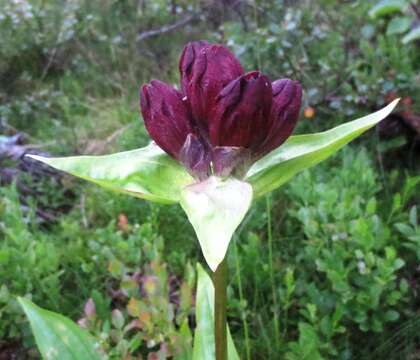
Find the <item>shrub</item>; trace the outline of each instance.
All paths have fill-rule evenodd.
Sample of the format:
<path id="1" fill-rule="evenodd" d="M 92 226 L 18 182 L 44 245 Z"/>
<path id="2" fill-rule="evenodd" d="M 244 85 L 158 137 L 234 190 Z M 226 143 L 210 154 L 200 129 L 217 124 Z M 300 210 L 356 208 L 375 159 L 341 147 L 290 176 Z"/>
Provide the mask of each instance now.
<path id="1" fill-rule="evenodd" d="M 413 256 L 416 252 L 407 252 L 406 246 L 414 240 L 404 241 L 397 229 L 408 231 L 409 221 L 404 205 L 414 193 L 413 186 L 394 196 L 406 198 L 396 208 L 394 204 L 399 202 L 383 196 L 382 186 L 366 150 L 357 152 L 350 147 L 327 162 L 298 176 L 276 195 L 276 200 L 271 208 L 273 243 L 272 260 L 274 268 L 270 268 L 270 245 L 264 239 L 271 232 L 266 232 L 267 218 L 264 212 L 265 202 L 260 200 L 255 210 L 248 218 L 247 232 L 242 235 L 238 245 L 237 261 L 240 265 L 242 287 L 245 295 L 237 295 L 238 299 L 250 299 L 232 303 L 238 323 L 244 316 L 260 334 L 263 341 L 260 349 L 254 332 L 248 335 L 255 353 L 262 354 L 270 343 L 271 350 L 266 354 L 267 358 L 276 358 L 276 354 L 281 353 L 288 359 L 322 358 L 349 359 L 358 355 L 360 350 L 372 345 L 367 339 L 380 341 L 380 334 L 389 329 L 400 319 L 408 315 L 407 308 L 414 294 L 410 285 L 409 274 L 414 265 Z M 286 339 L 283 343 L 276 340 L 276 325 Z M 257 318 L 253 309 L 258 309 L 262 316 Z M 232 285 L 239 291 L 237 281 Z M 394 216 L 389 217 L 394 206 Z"/>

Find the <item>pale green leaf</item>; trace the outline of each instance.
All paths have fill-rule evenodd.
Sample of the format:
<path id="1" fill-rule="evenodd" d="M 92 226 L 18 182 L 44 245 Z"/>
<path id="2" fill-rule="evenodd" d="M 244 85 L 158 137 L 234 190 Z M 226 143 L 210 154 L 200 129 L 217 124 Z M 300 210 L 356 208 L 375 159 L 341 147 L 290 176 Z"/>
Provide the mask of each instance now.
<path id="1" fill-rule="evenodd" d="M 420 25 L 418 25 L 404 36 L 402 40 L 403 43 L 406 44 L 412 41 L 420 39 Z"/>
<path id="2" fill-rule="evenodd" d="M 397 104 L 399 100 L 398 98 L 384 108 L 374 113 L 350 122 L 343 124 L 324 132 L 312 134 L 292 136 L 281 146 L 258 161 L 251 167 L 246 175 L 244 180 L 252 185 L 255 197 L 262 195 L 279 187 L 299 172 L 316 164 L 329 157 L 349 142 L 376 124 L 390 114 Z"/>
<path id="3" fill-rule="evenodd" d="M 193 360 L 215 360 L 214 318 L 214 287 L 211 279 L 201 265 L 197 263 L 197 284 L 196 307 L 196 319 L 197 325 L 194 338 Z M 228 347 L 228 360 L 240 360 L 229 330 L 227 325 Z"/>
<path id="4" fill-rule="evenodd" d="M 243 219 L 250 206 L 252 199 L 252 187 L 247 183 L 232 178 L 224 179 L 212 176 L 204 181 L 185 187 L 181 193 L 181 198 L 180 202 L 182 207 L 186 213 L 190 222 L 194 228 L 205 258 L 210 268 L 215 271 L 220 262 L 224 259 L 229 243 L 234 232 Z"/>
<path id="5" fill-rule="evenodd" d="M 405 32 L 409 29 L 412 22 L 412 19 L 408 17 L 395 17 L 388 23 L 386 34 L 388 35 L 401 34 Z"/>
<path id="6" fill-rule="evenodd" d="M 375 18 L 379 17 L 398 12 L 403 12 L 406 6 L 407 6 L 407 2 L 404 0 L 381 0 L 369 11 L 369 15 L 373 18 Z"/>
<path id="7" fill-rule="evenodd" d="M 99 360 L 102 358 L 95 349 L 98 346 L 86 331 L 83 330 L 69 319 L 59 314 L 45 310 L 37 306 L 27 299 L 19 298 L 18 300 L 29 320 L 39 350 L 45 360 Z"/>
<path id="8" fill-rule="evenodd" d="M 175 203 L 179 201 L 179 195 L 182 188 L 193 182 L 193 178 L 188 174 L 186 170 L 157 146 L 153 143 L 146 147 L 135 150 L 100 156 L 84 156 L 49 158 L 33 155 L 27 155 L 59 170 L 67 172 L 73 175 L 92 182 L 114 191 L 125 193 L 130 195 L 152 201 L 164 203 Z"/>

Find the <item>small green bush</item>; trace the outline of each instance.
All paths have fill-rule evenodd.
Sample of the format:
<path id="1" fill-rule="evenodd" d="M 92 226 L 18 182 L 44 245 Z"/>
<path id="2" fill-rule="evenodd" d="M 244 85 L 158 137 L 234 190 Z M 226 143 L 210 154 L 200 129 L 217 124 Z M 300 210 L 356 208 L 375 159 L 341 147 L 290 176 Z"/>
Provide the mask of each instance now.
<path id="1" fill-rule="evenodd" d="M 270 269 L 270 249 L 264 238 L 270 233 L 265 231 L 267 221 L 264 212 L 264 202 L 259 202 L 246 227 L 253 232 L 241 236 L 238 246 L 241 276 L 247 302 L 233 303 L 240 320 L 242 311 L 267 342 L 259 347 L 252 333 L 250 339 L 257 353 L 265 352 L 269 343 L 272 350 L 265 355 L 274 359 L 277 351 L 288 359 L 350 359 L 369 346 L 364 333 L 369 333 L 369 338 L 380 342 L 382 333 L 408 314 L 405 308 L 410 304 L 413 295 L 407 277 L 407 272 L 415 262 L 414 209 L 409 218 L 406 212 L 406 203 L 413 194 L 414 181 L 409 190 L 400 191 L 408 194 L 396 210 L 393 198 L 382 197 L 381 183 L 366 150 L 357 152 L 350 147 L 327 162 L 298 176 L 279 193 L 271 212 L 274 238 L 272 256 L 274 269 Z M 276 342 L 275 331 L 276 323 L 275 316 L 284 340 Z M 261 319 L 255 316 L 253 309 L 260 311 L 265 308 Z M 402 229 L 410 238 L 405 241 L 400 233 Z M 365 344 L 355 348 L 356 343 Z"/>
<path id="2" fill-rule="evenodd" d="M 321 175 L 314 172 L 302 174 L 296 182 L 292 182 L 287 192 L 293 203 L 298 204 L 288 212 L 302 227 L 304 238 L 297 256 L 296 293 L 300 295 L 301 314 L 308 320 L 305 326 L 311 326 L 320 339 L 320 348 L 331 355 L 338 356 L 334 339 L 347 332 L 349 328 L 355 327 L 364 332 L 370 331 L 381 333 L 386 325 L 399 319 L 401 310 L 408 295 L 408 282 L 399 276 L 399 271 L 406 263 L 401 257 L 398 236 L 386 222 L 386 211 L 377 205 L 382 203 L 377 194 L 379 190 L 377 178 L 365 152 L 356 154 L 348 153 L 343 159 L 340 167 Z M 300 336 L 305 336 L 300 327 Z"/>

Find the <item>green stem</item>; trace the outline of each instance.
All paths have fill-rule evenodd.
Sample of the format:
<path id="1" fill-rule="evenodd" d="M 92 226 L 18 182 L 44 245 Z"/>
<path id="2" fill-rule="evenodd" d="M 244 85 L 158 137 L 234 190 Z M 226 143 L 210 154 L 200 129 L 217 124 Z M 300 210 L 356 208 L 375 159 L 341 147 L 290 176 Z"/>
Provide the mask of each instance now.
<path id="1" fill-rule="evenodd" d="M 227 280 L 228 276 L 227 255 L 214 272 L 213 280 L 215 291 L 214 305 L 215 311 L 215 340 L 216 360 L 227 360 L 227 325 L 226 321 L 227 315 L 226 316 L 227 298 Z"/>

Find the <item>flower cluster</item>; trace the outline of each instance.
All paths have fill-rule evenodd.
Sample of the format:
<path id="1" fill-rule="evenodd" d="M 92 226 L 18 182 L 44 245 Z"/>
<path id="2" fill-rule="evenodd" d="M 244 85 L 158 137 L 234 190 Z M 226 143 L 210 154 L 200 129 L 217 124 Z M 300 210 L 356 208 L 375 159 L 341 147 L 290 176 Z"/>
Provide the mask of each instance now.
<path id="1" fill-rule="evenodd" d="M 179 67 L 181 78 L 181 87 L 180 91 L 158 80 L 153 80 L 141 88 L 140 97 L 141 109 L 146 127 L 152 139 L 165 151 L 180 162 L 197 178 L 204 179 L 212 174 L 223 176 L 231 175 L 238 176 L 256 160 L 281 145 L 291 134 L 297 121 L 301 105 L 302 90 L 299 82 L 286 79 L 280 79 L 272 82 L 258 70 L 245 73 L 239 61 L 225 46 L 198 41 L 186 45 L 180 58 Z"/>

